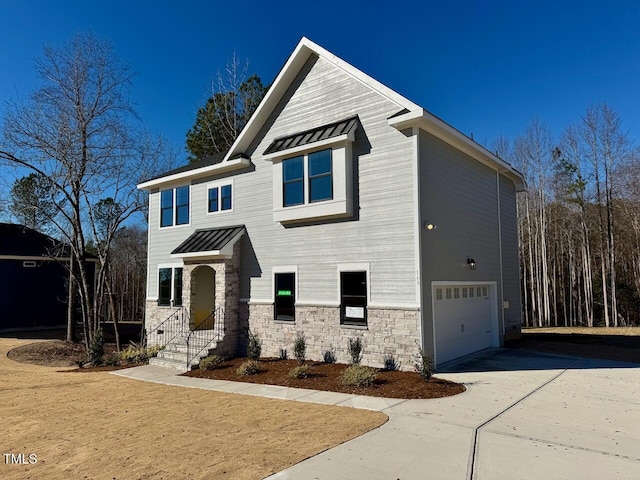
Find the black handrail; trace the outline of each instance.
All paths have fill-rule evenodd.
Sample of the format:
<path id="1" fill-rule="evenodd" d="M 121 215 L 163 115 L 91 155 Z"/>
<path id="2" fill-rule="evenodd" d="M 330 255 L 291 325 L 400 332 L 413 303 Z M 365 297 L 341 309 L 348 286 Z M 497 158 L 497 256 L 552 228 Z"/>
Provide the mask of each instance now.
<path id="1" fill-rule="evenodd" d="M 171 312 L 171 313 L 167 318 L 151 330 L 145 334 L 144 345 L 146 348 L 149 344 L 164 347 L 181 334 L 184 334 L 188 328 L 189 322 L 187 310 L 182 305 Z M 149 342 L 150 338 L 156 340 L 155 342 Z"/>
<path id="2" fill-rule="evenodd" d="M 208 348 L 214 340 L 219 341 L 224 337 L 225 326 L 224 325 L 224 310 L 221 306 L 216 309 L 211 311 L 210 315 L 208 316 L 193 327 L 186 337 L 187 349 L 187 371 L 191 366 L 191 362 L 203 351 Z M 206 325 L 212 323 L 212 329 L 201 329 L 202 325 Z"/>

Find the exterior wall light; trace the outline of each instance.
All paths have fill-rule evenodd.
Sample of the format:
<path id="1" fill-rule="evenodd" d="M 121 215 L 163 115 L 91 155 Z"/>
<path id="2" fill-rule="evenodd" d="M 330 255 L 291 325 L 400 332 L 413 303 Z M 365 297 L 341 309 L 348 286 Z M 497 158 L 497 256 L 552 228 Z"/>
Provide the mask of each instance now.
<path id="1" fill-rule="evenodd" d="M 437 226 L 431 223 L 426 223 L 425 226 L 426 229 L 429 230 L 433 230 L 437 229 Z"/>
<path id="2" fill-rule="evenodd" d="M 476 270 L 476 263 L 474 259 L 472 258 L 467 258 L 467 265 L 470 270 Z"/>

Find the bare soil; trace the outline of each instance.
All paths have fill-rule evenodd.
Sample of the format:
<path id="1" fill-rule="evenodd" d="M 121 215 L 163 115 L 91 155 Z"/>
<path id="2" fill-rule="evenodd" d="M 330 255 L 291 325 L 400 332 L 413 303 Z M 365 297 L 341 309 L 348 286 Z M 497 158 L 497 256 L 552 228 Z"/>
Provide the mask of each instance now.
<path id="1" fill-rule="evenodd" d="M 81 343 L 73 343 L 60 340 L 50 340 L 46 341 L 25 344 L 8 352 L 7 357 L 18 362 L 45 366 L 64 367 L 76 366 L 78 361 L 85 361 L 87 357 L 85 346 Z M 115 344 L 105 344 L 105 356 L 106 356 L 116 351 Z"/>
<path id="2" fill-rule="evenodd" d="M 237 369 L 247 358 L 236 358 L 225 362 L 222 367 L 214 370 L 194 370 L 183 375 L 193 377 L 236 381 L 310 389 L 389 398 L 418 399 L 439 398 L 453 395 L 466 391 L 464 386 L 453 382 L 433 377 L 427 383 L 417 372 L 379 370 L 375 383 L 369 387 L 354 387 L 344 386 L 341 382 L 340 377 L 348 365 L 340 364 L 329 364 L 318 362 L 306 362 L 311 368 L 311 374 L 306 378 L 289 378 L 289 372 L 299 364 L 296 360 L 283 360 L 271 358 L 260 358 L 260 372 L 253 375 L 241 376 L 236 373 Z"/>
<path id="3" fill-rule="evenodd" d="M 34 352 L 38 347 L 21 348 L 34 341 L 0 337 L 0 418 L 2 422 L 1 454 L 24 454 L 25 464 L 8 464 L 0 457 L 0 479 L 117 479 L 261 479 L 329 448 L 358 436 L 385 423 L 388 417 L 381 413 L 342 407 L 317 405 L 146 383 L 115 376 L 105 372 L 78 374 L 72 370 L 15 362 L 6 355 L 15 348 L 10 357 L 25 359 L 24 352 Z M 35 455 L 36 463 L 28 464 L 29 453 Z"/>

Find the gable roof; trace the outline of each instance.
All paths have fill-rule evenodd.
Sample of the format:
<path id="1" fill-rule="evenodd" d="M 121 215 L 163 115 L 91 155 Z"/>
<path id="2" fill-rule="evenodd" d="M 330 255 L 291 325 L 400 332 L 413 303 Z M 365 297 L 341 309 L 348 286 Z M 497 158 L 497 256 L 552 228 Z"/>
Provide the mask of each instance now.
<path id="1" fill-rule="evenodd" d="M 32 229 L 26 226 L 18 224 L 0 223 L 0 257 L 35 257 L 50 258 L 69 257 L 69 249 L 67 245 L 49 236 Z"/>
<path id="2" fill-rule="evenodd" d="M 246 151 L 279 102 L 282 97 L 309 58 L 314 55 L 333 65 L 398 106 L 399 112 L 388 119 L 389 125 L 401 129 L 417 126 L 429 132 L 513 180 L 518 190 L 524 190 L 524 180 L 521 174 L 504 161 L 465 135 L 421 107 L 384 85 L 305 37 L 303 37 L 287 60 L 254 113 L 221 162 L 201 168 L 180 172 L 169 177 L 165 176 L 140 184 L 137 188 L 150 188 L 174 180 L 199 177 L 246 167 L 250 163 L 246 156 Z"/>

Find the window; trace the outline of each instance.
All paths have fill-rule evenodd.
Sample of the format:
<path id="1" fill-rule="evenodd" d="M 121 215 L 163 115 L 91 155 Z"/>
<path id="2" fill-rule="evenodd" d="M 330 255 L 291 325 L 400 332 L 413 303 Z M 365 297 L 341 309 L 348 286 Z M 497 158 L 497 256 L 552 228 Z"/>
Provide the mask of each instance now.
<path id="1" fill-rule="evenodd" d="M 310 153 L 308 157 L 309 197 L 309 202 L 314 202 L 333 199 L 332 190 L 332 172 L 331 149 Z"/>
<path id="2" fill-rule="evenodd" d="M 283 174 L 283 206 L 286 207 L 296 205 L 300 205 L 304 203 L 304 158 L 300 156 L 285 160 L 282 162 Z"/>
<path id="3" fill-rule="evenodd" d="M 160 196 L 160 227 L 166 227 L 176 225 L 185 225 L 189 223 L 189 204 L 190 188 L 188 185 L 181 187 L 161 191 Z"/>
<path id="4" fill-rule="evenodd" d="M 274 317 L 276 320 L 289 321 L 295 321 L 295 273 L 275 273 L 275 302 Z"/>
<path id="5" fill-rule="evenodd" d="M 159 268 L 159 281 L 158 306 L 182 306 L 182 268 Z"/>
<path id="6" fill-rule="evenodd" d="M 209 187 L 208 192 L 208 213 L 228 210 L 232 210 L 232 184 L 226 184 L 224 185 L 220 185 L 213 187 Z"/>
<path id="7" fill-rule="evenodd" d="M 436 289 L 436 300 L 442 300 L 442 290 L 443 289 L 440 288 Z"/>
<path id="8" fill-rule="evenodd" d="M 446 299 L 451 299 L 452 297 L 452 292 L 451 288 L 446 288 Z"/>
<path id="9" fill-rule="evenodd" d="M 351 325 L 367 325 L 367 288 L 366 271 L 348 272 L 342 271 L 340 275 L 341 315 L 341 323 Z"/>
<path id="10" fill-rule="evenodd" d="M 467 287 L 463 287 L 462 290 L 462 296 L 463 298 L 467 298 L 468 296 L 468 291 Z"/>

